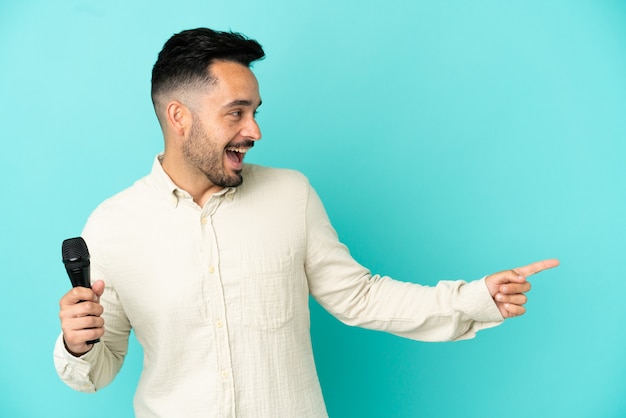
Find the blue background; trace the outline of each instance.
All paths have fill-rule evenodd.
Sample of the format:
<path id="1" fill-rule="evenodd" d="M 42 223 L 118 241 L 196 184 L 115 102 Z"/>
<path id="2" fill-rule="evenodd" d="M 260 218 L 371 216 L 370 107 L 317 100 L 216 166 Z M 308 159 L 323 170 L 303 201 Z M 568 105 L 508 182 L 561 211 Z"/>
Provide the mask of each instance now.
<path id="1" fill-rule="evenodd" d="M 174 32 L 200 26 L 243 32 L 264 44 L 268 59 L 255 65 L 264 103 L 259 118 L 264 138 L 248 157 L 250 162 L 299 169 L 307 175 L 320 194 L 337 230 L 356 258 L 376 272 L 429 285 L 441 279 L 471 279 L 547 257 L 559 257 L 562 266 L 535 277 L 527 314 L 466 342 L 436 344 L 415 342 L 376 332 L 346 327 L 312 303 L 312 334 L 319 373 L 330 417 L 626 417 L 626 362 L 624 249 L 626 200 L 626 2 L 616 0 L 562 1 L 335 1 L 162 1 L 0 1 L 0 174 L 3 181 L 0 254 L 3 272 L 0 415 L 8 417 L 131 417 L 133 392 L 141 371 L 142 349 L 133 339 L 127 361 L 115 382 L 95 395 L 71 391 L 55 376 L 51 351 L 59 331 L 58 300 L 70 285 L 60 260 L 61 240 L 79 234 L 88 215 L 99 202 L 146 174 L 163 143 L 149 97 L 150 70 L 161 47 Z"/>

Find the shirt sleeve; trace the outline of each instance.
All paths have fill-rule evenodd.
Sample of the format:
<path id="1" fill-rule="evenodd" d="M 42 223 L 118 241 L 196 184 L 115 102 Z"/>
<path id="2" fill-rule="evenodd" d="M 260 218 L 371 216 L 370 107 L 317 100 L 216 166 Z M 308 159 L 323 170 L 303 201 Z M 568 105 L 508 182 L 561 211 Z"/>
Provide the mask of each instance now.
<path id="1" fill-rule="evenodd" d="M 424 341 L 451 341 L 473 338 L 479 330 L 499 325 L 503 319 L 487 288 L 484 278 L 473 282 L 457 281 L 441 281 L 435 286 L 425 286 L 413 283 L 398 281 L 386 276 L 373 275 L 351 257 L 346 246 L 340 243 L 316 192 L 310 187 L 307 205 L 307 253 L 305 266 L 311 294 L 325 309 L 346 324 L 387 332 L 412 339 Z"/>

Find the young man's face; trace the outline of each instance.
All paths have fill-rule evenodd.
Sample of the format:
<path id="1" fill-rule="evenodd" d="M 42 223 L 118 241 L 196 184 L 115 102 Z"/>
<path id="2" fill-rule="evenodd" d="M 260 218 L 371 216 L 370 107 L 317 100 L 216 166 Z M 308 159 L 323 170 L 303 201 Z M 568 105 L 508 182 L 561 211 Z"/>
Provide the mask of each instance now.
<path id="1" fill-rule="evenodd" d="M 260 129 L 255 119 L 256 110 L 261 103 L 257 79 L 250 69 L 238 63 L 227 61 L 215 61 L 210 68 L 211 72 L 216 81 L 200 99 L 199 107 L 194 111 L 191 131 L 183 146 L 183 153 L 188 162 L 204 173 L 213 184 L 224 187 L 234 187 L 240 185 L 243 181 L 241 173 L 245 154 L 261 136 Z"/>

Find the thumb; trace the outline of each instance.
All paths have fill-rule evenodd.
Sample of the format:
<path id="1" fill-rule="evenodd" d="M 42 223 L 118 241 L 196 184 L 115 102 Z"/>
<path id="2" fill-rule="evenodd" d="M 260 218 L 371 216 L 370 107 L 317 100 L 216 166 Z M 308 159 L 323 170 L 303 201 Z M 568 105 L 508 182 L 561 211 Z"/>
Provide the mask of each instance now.
<path id="1" fill-rule="evenodd" d="M 105 285 L 104 281 L 100 280 L 96 280 L 92 285 L 92 289 L 98 298 L 102 295 L 104 291 Z"/>

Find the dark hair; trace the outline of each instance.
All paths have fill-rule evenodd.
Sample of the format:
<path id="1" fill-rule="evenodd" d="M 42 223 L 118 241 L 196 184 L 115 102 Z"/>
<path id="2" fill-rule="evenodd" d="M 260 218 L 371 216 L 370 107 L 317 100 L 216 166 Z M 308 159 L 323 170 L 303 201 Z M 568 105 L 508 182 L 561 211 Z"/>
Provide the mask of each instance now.
<path id="1" fill-rule="evenodd" d="M 202 82 L 209 83 L 214 82 L 208 66 L 215 60 L 222 60 L 233 61 L 249 67 L 252 62 L 262 59 L 265 55 L 261 46 L 257 41 L 247 38 L 239 33 L 215 31 L 207 28 L 197 28 L 183 31 L 172 36 L 164 45 L 152 70 L 152 86 L 151 93 L 153 102 L 156 106 L 155 96 L 182 87 Z"/>

